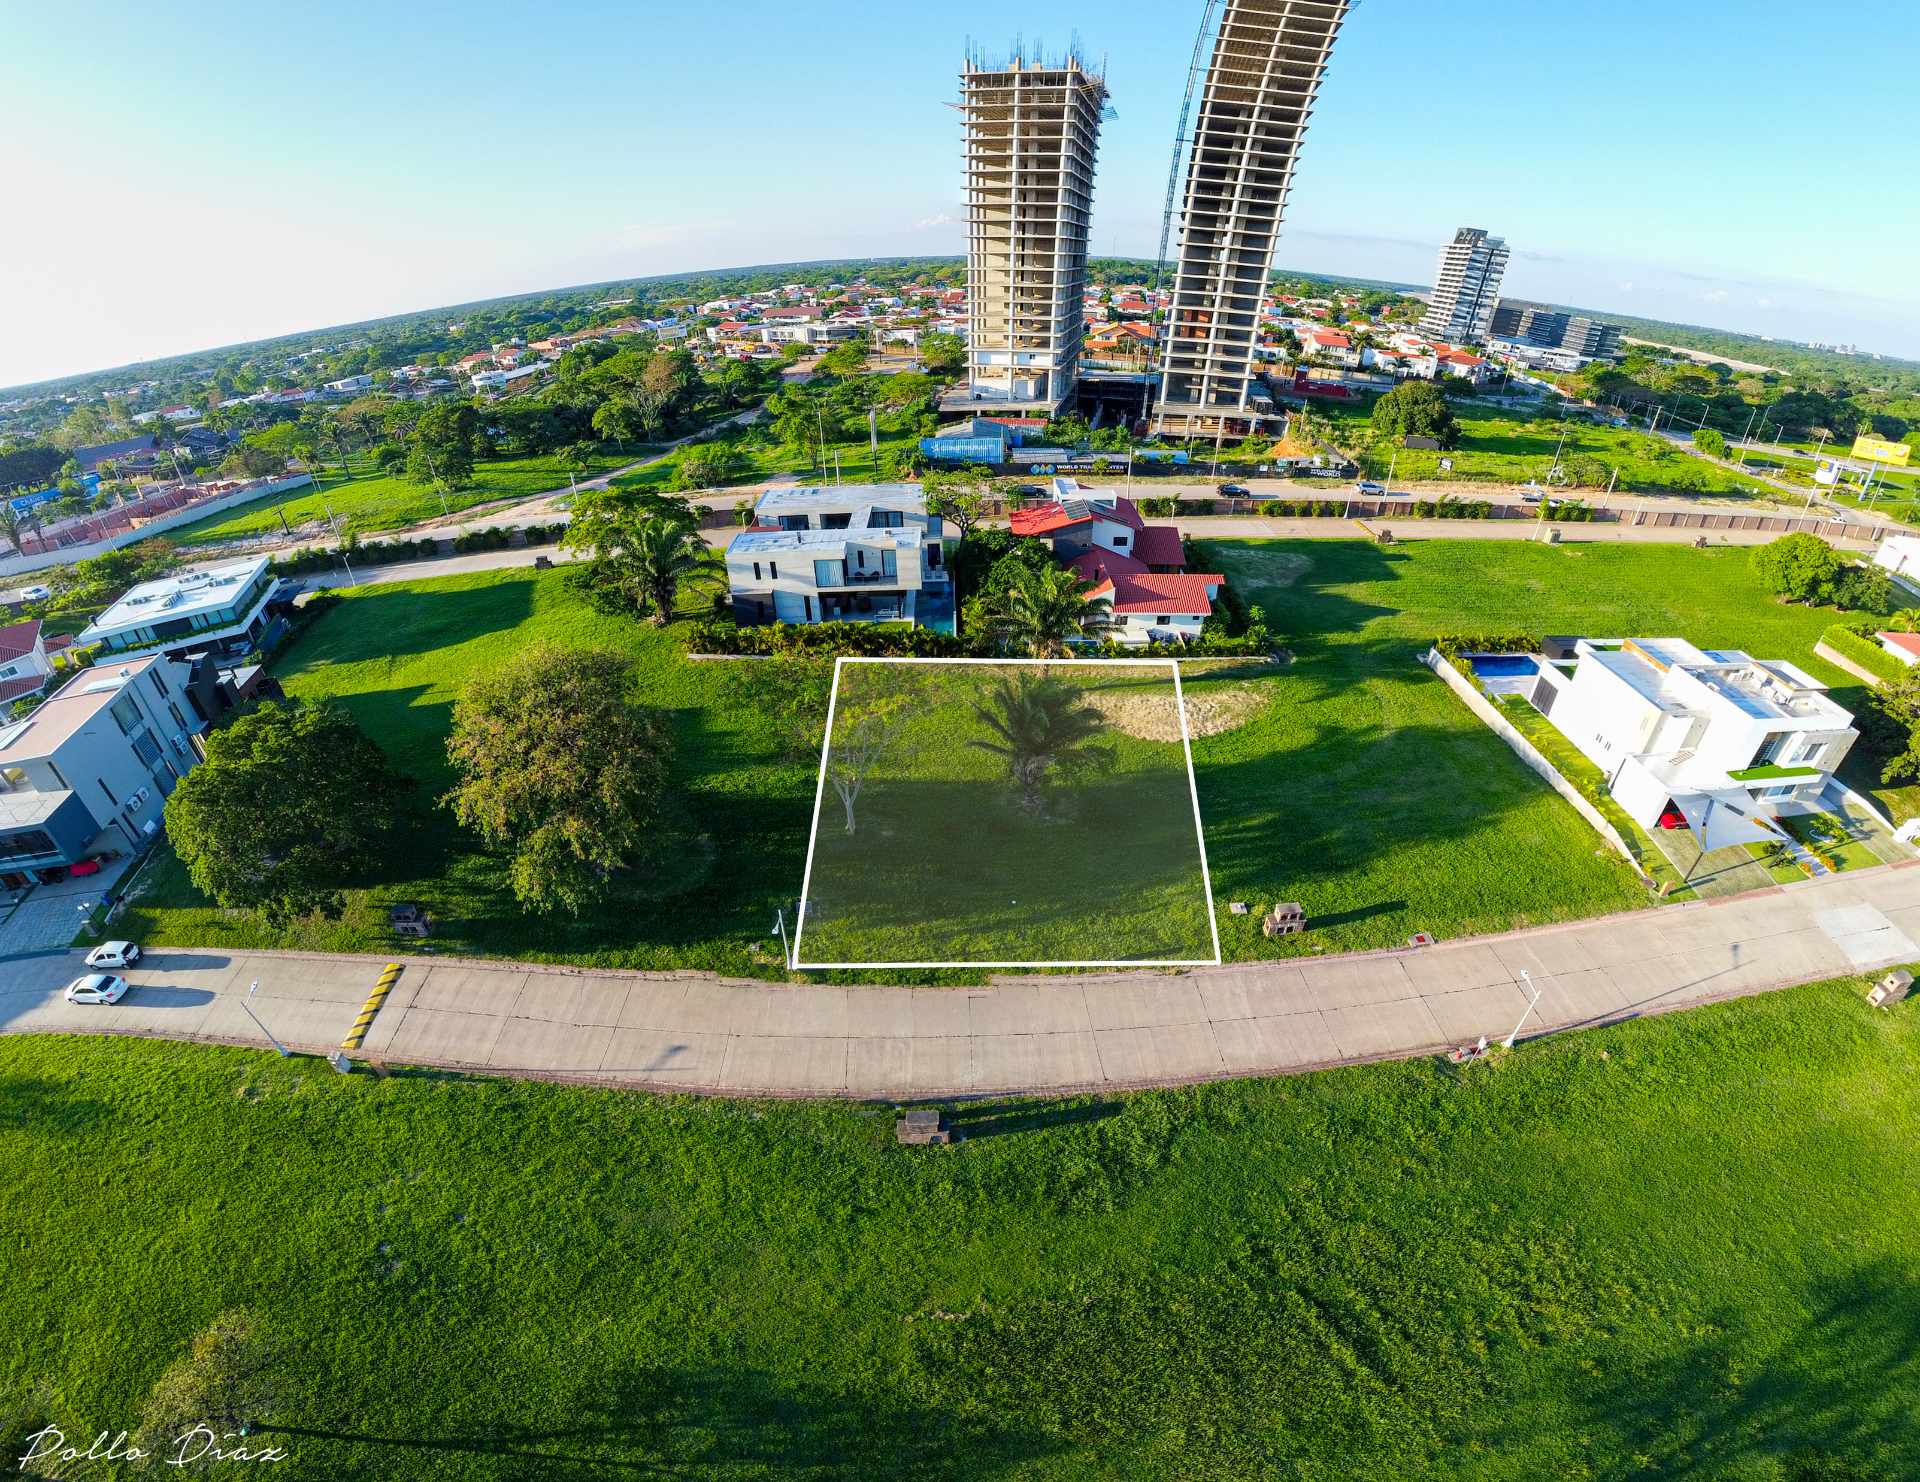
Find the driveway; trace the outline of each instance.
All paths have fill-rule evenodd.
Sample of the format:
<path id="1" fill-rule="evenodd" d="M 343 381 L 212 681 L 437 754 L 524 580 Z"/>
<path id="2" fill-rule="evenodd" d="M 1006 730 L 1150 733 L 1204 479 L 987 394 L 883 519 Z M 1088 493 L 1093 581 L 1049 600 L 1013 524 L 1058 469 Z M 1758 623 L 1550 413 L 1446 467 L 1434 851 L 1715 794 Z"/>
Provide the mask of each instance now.
<path id="1" fill-rule="evenodd" d="M 1288 1072 L 1425 1054 L 1522 1028 L 1523 1036 L 1598 1025 L 1920 960 L 1920 862 L 1837 875 L 1704 902 L 1416 949 L 1226 965 L 1189 971 L 999 977 L 983 988 L 868 987 L 727 980 L 704 974 L 586 972 L 540 965 L 409 957 L 356 1058 L 628 1087 L 713 1094 L 884 1098 L 1109 1090 Z M 162 953 L 129 974 L 137 988 L 120 1006 L 76 1008 L 60 1001 L 57 988 L 78 970 L 78 957 L 6 963 L 0 1032 L 114 1032 L 265 1045 L 244 1004 L 291 1048 L 321 1052 L 337 1047 L 384 967 L 384 958 L 183 949 Z"/>
<path id="2" fill-rule="evenodd" d="M 68 948 L 93 909 L 113 888 L 133 861 L 125 856 L 104 865 L 95 875 L 35 887 L 0 922 L 0 964 L 13 955 L 38 953 Z"/>

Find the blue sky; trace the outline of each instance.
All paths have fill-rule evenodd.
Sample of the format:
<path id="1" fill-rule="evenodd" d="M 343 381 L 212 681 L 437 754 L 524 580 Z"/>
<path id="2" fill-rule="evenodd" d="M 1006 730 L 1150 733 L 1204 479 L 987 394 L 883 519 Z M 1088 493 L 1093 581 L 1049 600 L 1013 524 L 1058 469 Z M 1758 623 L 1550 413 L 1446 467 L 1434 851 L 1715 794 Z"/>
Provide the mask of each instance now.
<path id="1" fill-rule="evenodd" d="M 1200 7 L 1197 0 L 977 1 L 966 8 L 746 0 L 711 6 L 332 4 L 304 9 L 291 27 L 259 7 L 215 0 L 190 8 L 0 0 L 0 97 L 6 98 L 10 198 L 24 208 L 0 243 L 0 385 L 462 300 L 616 277 L 785 260 L 961 250 L 956 70 L 969 39 L 997 51 L 1017 37 L 1104 55 L 1119 117 L 1103 133 L 1093 250 L 1148 255 L 1154 250 L 1175 120 Z M 1605 7 L 1540 0 L 1363 0 L 1338 43 L 1291 199 L 1279 266 L 1426 282 L 1442 240 L 1462 223 L 1498 230 L 1514 247 L 1507 294 L 1920 356 L 1919 215 L 1911 175 L 1920 5 L 1866 0 L 1826 10 L 1774 0 L 1615 0 Z"/>

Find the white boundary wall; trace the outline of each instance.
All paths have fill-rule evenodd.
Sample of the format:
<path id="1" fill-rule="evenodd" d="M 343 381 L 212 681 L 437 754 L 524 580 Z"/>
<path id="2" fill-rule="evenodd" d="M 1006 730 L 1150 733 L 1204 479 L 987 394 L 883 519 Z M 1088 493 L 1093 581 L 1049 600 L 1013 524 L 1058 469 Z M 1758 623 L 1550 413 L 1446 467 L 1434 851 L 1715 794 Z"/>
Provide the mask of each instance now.
<path id="1" fill-rule="evenodd" d="M 240 505 L 311 484 L 311 475 L 302 473 L 233 492 L 225 496 L 184 506 L 129 530 L 90 543 L 56 547 L 53 551 L 28 555 L 11 555 L 0 559 L 0 580 L 97 556 Z"/>
<path id="2" fill-rule="evenodd" d="M 1035 968 L 1181 966 L 1217 966 L 1223 961 L 1205 845 L 1204 830 L 1194 776 L 1190 739 L 1177 659 L 1087 659 L 951 658 L 877 656 L 844 656 L 836 658 L 802 887 L 789 966 L 793 970 L 924 968 Z M 1181 959 L 1128 959 L 848 962 L 807 963 L 800 959 L 828 766 L 842 667 L 848 664 L 1104 667 L 1157 667 L 1163 664 L 1171 669 L 1197 840 L 1213 953 L 1211 958 Z"/>
<path id="3" fill-rule="evenodd" d="M 1447 684 L 1475 715 L 1499 736 L 1525 764 L 1571 804 L 1610 847 L 1614 848 L 1648 883 L 1652 883 L 1636 857 L 1612 825 L 1517 728 L 1500 715 L 1497 709 L 1434 648 L 1430 648 L 1422 661 Z"/>

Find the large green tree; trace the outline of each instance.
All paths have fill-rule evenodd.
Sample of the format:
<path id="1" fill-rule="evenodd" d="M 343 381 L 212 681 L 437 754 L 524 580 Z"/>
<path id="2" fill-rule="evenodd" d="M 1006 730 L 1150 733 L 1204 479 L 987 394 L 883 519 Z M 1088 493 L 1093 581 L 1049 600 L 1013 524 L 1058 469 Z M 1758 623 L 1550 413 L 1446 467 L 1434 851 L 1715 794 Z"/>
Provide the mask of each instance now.
<path id="1" fill-rule="evenodd" d="M 396 833 L 396 808 L 411 785 L 342 707 L 268 702 L 208 735 L 205 760 L 186 775 L 168 801 L 164 814 L 169 838 L 195 886 L 223 907 L 256 909 L 273 925 L 310 913 L 336 919 L 344 909 L 343 888 L 384 859 Z"/>
<path id="2" fill-rule="evenodd" d="M 697 510 L 684 499 L 610 487 L 583 492 L 576 500 L 563 545 L 588 556 L 579 578 L 602 609 L 648 614 L 657 626 L 670 622 L 681 587 L 704 585 L 718 579 L 721 560 L 698 532 Z"/>
<path id="3" fill-rule="evenodd" d="M 443 402 L 428 407 L 414 426 L 410 443 L 408 477 L 416 482 L 431 484 L 451 493 L 471 481 L 482 435 L 478 410 L 467 402 Z"/>
<path id="4" fill-rule="evenodd" d="M 1845 562 L 1839 552 L 1815 535 L 1802 532 L 1783 536 L 1765 545 L 1754 548 L 1749 558 L 1752 569 L 1770 592 L 1796 602 L 1815 602 L 1827 597 Z"/>
<path id="5" fill-rule="evenodd" d="M 533 910 L 578 913 L 608 896 L 621 873 L 658 849 L 671 746 L 662 717 L 633 700 L 633 661 L 616 653 L 539 645 L 470 684 L 455 706 L 448 751 L 462 781 L 442 799 L 461 821 L 508 855 L 511 883 L 517 899 Z"/>
<path id="6" fill-rule="evenodd" d="M 1371 425 L 1377 432 L 1391 436 L 1418 436 L 1432 438 L 1444 449 L 1454 449 L 1459 439 L 1459 427 L 1452 410 L 1441 390 L 1429 382 L 1409 381 L 1391 389 L 1375 403 L 1371 415 Z"/>

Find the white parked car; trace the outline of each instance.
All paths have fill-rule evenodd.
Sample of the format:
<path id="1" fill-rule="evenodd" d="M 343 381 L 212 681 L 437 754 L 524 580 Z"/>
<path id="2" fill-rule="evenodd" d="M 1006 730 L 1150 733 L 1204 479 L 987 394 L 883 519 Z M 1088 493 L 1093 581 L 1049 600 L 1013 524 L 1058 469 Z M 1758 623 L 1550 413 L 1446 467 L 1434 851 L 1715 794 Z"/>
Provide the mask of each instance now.
<path id="1" fill-rule="evenodd" d="M 78 1004 L 114 1004 L 125 996 L 130 986 L 126 979 L 114 975 L 96 973 L 77 978 L 66 987 L 63 996 L 68 1002 Z"/>
<path id="2" fill-rule="evenodd" d="M 89 967 L 98 968 L 126 967 L 138 962 L 142 955 L 140 947 L 136 944 L 125 941 L 109 941 L 98 946 L 88 953 L 85 962 Z"/>

